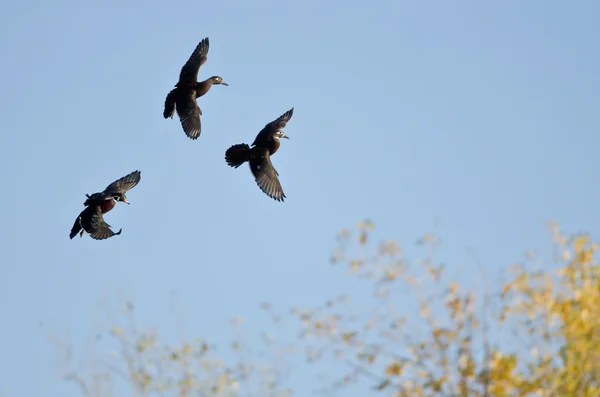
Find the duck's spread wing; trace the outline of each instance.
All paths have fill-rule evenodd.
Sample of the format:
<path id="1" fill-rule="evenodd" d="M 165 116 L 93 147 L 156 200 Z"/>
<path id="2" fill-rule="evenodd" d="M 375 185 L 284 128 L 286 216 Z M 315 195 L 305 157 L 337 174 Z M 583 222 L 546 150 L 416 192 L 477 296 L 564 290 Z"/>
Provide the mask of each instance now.
<path id="1" fill-rule="evenodd" d="M 115 233 L 111 230 L 110 226 L 104 221 L 100 207 L 101 206 L 89 206 L 81 213 L 79 218 L 80 224 L 84 231 L 88 233 L 90 237 L 96 240 L 103 240 L 122 233 L 122 229 Z"/>
<path id="2" fill-rule="evenodd" d="M 284 128 L 293 115 L 294 109 L 295 108 L 292 108 L 286 112 L 278 118 L 275 120 L 267 124 L 266 127 L 267 128 L 274 130 L 279 130 Z"/>
<path id="3" fill-rule="evenodd" d="M 270 139 L 271 135 L 276 131 L 284 128 L 293 115 L 294 108 L 292 108 L 283 114 L 275 120 L 272 121 L 265 125 L 261 131 L 257 135 L 252 145 L 259 145 L 261 141 L 264 141 Z"/>
<path id="4" fill-rule="evenodd" d="M 269 154 L 267 150 L 264 150 L 251 157 L 249 162 L 251 171 L 259 188 L 268 196 L 278 201 L 284 201 L 285 195 L 278 178 L 278 173 L 271 162 Z"/>
<path id="5" fill-rule="evenodd" d="M 184 66 L 182 68 L 180 72 L 179 81 L 180 83 L 184 83 L 193 84 L 197 82 L 197 78 L 198 72 L 201 66 L 205 63 L 207 59 L 207 55 L 209 48 L 209 40 L 207 36 L 199 43 Z"/>
<path id="6" fill-rule="evenodd" d="M 79 214 L 73 225 L 69 236 L 71 240 L 80 232 L 82 228 L 81 225 L 81 217 L 83 214 L 83 213 L 85 210 L 81 213 Z"/>
<path id="7" fill-rule="evenodd" d="M 201 135 L 201 125 L 200 116 L 202 113 L 196 100 L 194 91 L 190 91 L 190 94 L 181 99 L 176 106 L 176 110 L 180 119 L 181 124 L 184 131 L 188 137 L 195 140 Z"/>
<path id="8" fill-rule="evenodd" d="M 105 188 L 104 193 L 110 196 L 111 194 L 118 193 L 124 194 L 128 191 L 135 187 L 139 182 L 141 178 L 141 173 L 138 169 L 112 183 Z"/>

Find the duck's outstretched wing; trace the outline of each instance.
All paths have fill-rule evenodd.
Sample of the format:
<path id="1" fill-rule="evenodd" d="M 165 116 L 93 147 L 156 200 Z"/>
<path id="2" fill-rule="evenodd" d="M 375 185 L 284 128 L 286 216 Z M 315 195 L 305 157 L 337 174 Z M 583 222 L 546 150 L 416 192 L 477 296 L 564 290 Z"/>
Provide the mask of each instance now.
<path id="1" fill-rule="evenodd" d="M 265 126 L 269 128 L 275 130 L 283 129 L 286 125 L 288 121 L 292 118 L 294 110 L 294 108 L 292 108 L 286 112 L 276 119 L 277 120 L 272 121 Z"/>
<path id="2" fill-rule="evenodd" d="M 207 55 L 209 48 L 209 40 L 207 36 L 198 44 L 188 60 L 181 70 L 180 73 L 178 85 L 189 85 L 197 83 L 197 77 L 200 67 L 205 63 L 207 59 Z"/>
<path id="3" fill-rule="evenodd" d="M 141 173 L 138 169 L 125 176 L 115 181 L 107 186 L 103 193 L 107 196 L 117 193 L 124 194 L 128 191 L 135 187 L 139 182 L 141 178 Z"/>
<path id="4" fill-rule="evenodd" d="M 90 206 L 82 211 L 77 220 L 80 226 L 78 231 L 74 225 L 70 236 L 71 240 L 81 229 L 89 234 L 92 239 L 99 240 L 103 240 L 116 235 L 121 235 L 122 229 L 115 233 L 111 230 L 111 226 L 104 221 L 100 206 Z"/>
<path id="5" fill-rule="evenodd" d="M 271 162 L 268 150 L 265 149 L 264 151 L 258 152 L 250 158 L 249 162 L 251 171 L 259 188 L 267 195 L 275 200 L 283 202 L 286 197 L 284 193 L 278 178 L 279 174 Z"/>
<path id="6" fill-rule="evenodd" d="M 191 90 L 189 95 L 177 102 L 176 108 L 183 130 L 189 138 L 195 140 L 201 135 L 201 122 L 200 117 L 202 113 L 196 100 L 195 92 Z"/>
<path id="7" fill-rule="evenodd" d="M 252 146 L 257 145 L 262 141 L 268 139 L 275 131 L 283 129 L 291 118 L 293 115 L 294 109 L 293 107 L 283 114 L 281 116 L 265 125 L 262 130 L 258 133 L 252 145 Z"/>

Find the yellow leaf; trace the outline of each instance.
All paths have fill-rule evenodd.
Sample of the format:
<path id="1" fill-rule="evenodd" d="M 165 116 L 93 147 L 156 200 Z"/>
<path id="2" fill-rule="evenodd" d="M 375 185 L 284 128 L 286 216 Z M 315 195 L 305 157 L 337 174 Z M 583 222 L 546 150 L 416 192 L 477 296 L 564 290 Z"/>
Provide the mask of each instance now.
<path id="1" fill-rule="evenodd" d="M 141 381 L 142 385 L 146 387 L 151 383 L 152 379 L 152 378 L 149 374 L 145 373 L 142 373 L 141 376 Z"/>
<path id="2" fill-rule="evenodd" d="M 387 281 L 392 281 L 396 278 L 398 273 L 394 271 L 388 270 L 385 271 Z"/>
<path id="3" fill-rule="evenodd" d="M 452 282 L 449 287 L 450 293 L 453 294 L 457 292 L 459 288 L 457 283 L 456 282 Z"/>
<path id="4" fill-rule="evenodd" d="M 349 343 L 354 339 L 357 334 L 356 332 L 346 332 L 342 334 L 342 338 L 345 343 Z"/>
<path id="5" fill-rule="evenodd" d="M 115 335 L 121 335 L 123 332 L 121 328 L 116 326 L 114 326 L 111 328 L 111 332 Z"/>
<path id="6" fill-rule="evenodd" d="M 366 232 L 362 232 L 360 236 L 360 242 L 361 244 L 365 244 L 367 241 L 367 234 Z"/>
<path id="7" fill-rule="evenodd" d="M 589 239 L 587 235 L 584 235 L 577 237 L 574 242 L 574 249 L 577 254 L 579 254 L 582 252 L 584 245 L 586 245 L 589 241 Z"/>
<path id="8" fill-rule="evenodd" d="M 393 376 L 391 375 L 400 376 L 402 373 L 402 366 L 399 362 L 394 362 L 387 366 L 385 373 L 388 376 Z"/>

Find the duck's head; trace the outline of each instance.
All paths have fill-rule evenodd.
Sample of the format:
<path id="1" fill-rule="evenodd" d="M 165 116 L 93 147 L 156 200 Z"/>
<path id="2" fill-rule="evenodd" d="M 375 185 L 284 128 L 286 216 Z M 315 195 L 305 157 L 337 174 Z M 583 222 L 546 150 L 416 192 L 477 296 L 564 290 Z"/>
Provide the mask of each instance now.
<path id="1" fill-rule="evenodd" d="M 224 81 L 222 77 L 218 76 L 213 76 L 209 79 L 213 85 L 223 85 L 228 86 L 228 84 Z"/>
<path id="2" fill-rule="evenodd" d="M 279 140 L 281 138 L 290 139 L 284 132 L 283 130 L 277 130 L 274 135 L 274 139 L 277 140 Z"/>
<path id="3" fill-rule="evenodd" d="M 130 204 L 130 203 L 127 199 L 125 194 L 115 193 L 112 197 L 116 202 L 120 202 L 119 201 L 126 203 L 126 204 Z"/>

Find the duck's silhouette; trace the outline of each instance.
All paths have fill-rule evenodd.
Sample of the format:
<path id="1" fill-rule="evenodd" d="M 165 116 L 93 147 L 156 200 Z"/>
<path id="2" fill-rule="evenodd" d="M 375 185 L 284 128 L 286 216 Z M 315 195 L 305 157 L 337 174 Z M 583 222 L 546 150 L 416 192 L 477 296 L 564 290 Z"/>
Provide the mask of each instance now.
<path id="1" fill-rule="evenodd" d="M 115 233 L 111 230 L 111 226 L 104 221 L 103 215 L 113 209 L 117 202 L 123 202 L 129 204 L 126 197 L 125 193 L 130 190 L 138 184 L 141 178 L 141 172 L 137 170 L 129 174 L 108 185 L 104 191 L 90 195 L 86 194 L 87 200 L 83 203 L 86 207 L 79 215 L 75 221 L 70 233 L 70 240 L 80 233 L 81 238 L 86 231 L 92 239 L 101 240 L 109 238 L 115 235 L 121 234 L 122 229 Z"/>
<path id="2" fill-rule="evenodd" d="M 228 165 L 232 167 L 237 168 L 248 160 L 251 171 L 259 188 L 268 196 L 278 201 L 284 201 L 285 195 L 278 178 L 279 174 L 271 162 L 270 157 L 278 151 L 280 144 L 280 138 L 290 139 L 282 130 L 293 115 L 294 107 L 275 120 L 267 124 L 257 135 L 251 147 L 244 143 L 231 146 L 225 153 L 225 159 Z"/>
<path id="3" fill-rule="evenodd" d="M 196 99 L 206 94 L 213 85 L 229 85 L 219 76 L 213 76 L 201 82 L 196 81 L 200 67 L 206 62 L 209 48 L 209 40 L 207 36 L 199 43 L 186 63 L 182 68 L 180 72 L 179 80 L 174 89 L 170 91 L 165 100 L 163 115 L 165 119 L 172 118 L 176 110 L 178 115 L 183 129 L 187 136 L 194 140 L 200 136 L 201 132 L 201 122 L 200 117 L 202 113 Z"/>

